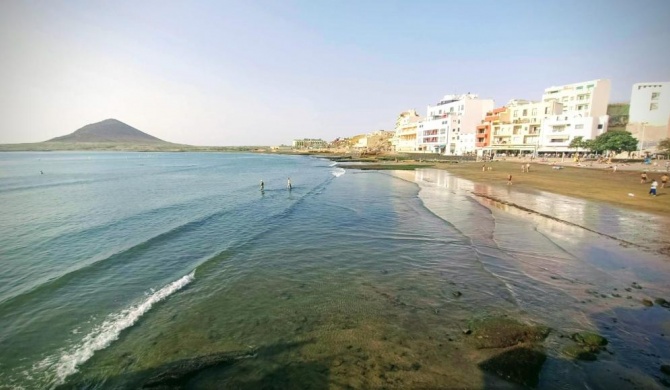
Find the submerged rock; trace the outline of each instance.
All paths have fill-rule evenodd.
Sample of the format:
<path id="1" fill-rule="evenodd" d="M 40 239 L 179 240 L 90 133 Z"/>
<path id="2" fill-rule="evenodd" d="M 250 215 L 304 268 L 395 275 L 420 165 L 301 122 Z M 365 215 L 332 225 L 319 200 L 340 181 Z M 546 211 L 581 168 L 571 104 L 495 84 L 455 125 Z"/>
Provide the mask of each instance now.
<path id="1" fill-rule="evenodd" d="M 597 355 L 588 348 L 583 347 L 585 346 L 572 344 L 565 347 L 562 352 L 568 357 L 580 360 L 593 361 L 597 360 Z"/>
<path id="2" fill-rule="evenodd" d="M 661 365 L 660 369 L 661 371 L 662 372 L 667 375 L 670 375 L 670 365 Z"/>
<path id="3" fill-rule="evenodd" d="M 669 302 L 662 298 L 657 298 L 653 301 L 657 304 L 661 306 L 666 308 L 670 308 L 670 302 Z"/>
<path id="4" fill-rule="evenodd" d="M 649 307 L 653 306 L 653 302 L 651 300 L 647 299 L 642 299 L 641 301 L 644 306 Z"/>
<path id="5" fill-rule="evenodd" d="M 209 368 L 219 366 L 227 366 L 239 360 L 257 357 L 255 351 L 234 351 L 232 352 L 224 352 L 183 360 L 167 365 L 157 374 L 153 376 L 143 383 L 142 388 L 180 388 L 185 385 L 188 381 L 203 370 Z"/>
<path id="6" fill-rule="evenodd" d="M 528 325 L 506 317 L 490 317 L 471 321 L 469 327 L 474 337 L 470 338 L 471 342 L 478 348 L 482 349 L 487 348 L 503 348 L 513 346 L 522 343 L 543 341 L 549 333 L 549 328 L 542 326 Z"/>
<path id="7" fill-rule="evenodd" d="M 530 387 L 536 387 L 539 380 L 539 374 L 546 359 L 546 354 L 539 350 L 531 348 L 521 347 L 517 347 L 500 354 L 479 364 L 480 368 L 484 370 L 495 374 L 502 378 L 511 382 Z"/>

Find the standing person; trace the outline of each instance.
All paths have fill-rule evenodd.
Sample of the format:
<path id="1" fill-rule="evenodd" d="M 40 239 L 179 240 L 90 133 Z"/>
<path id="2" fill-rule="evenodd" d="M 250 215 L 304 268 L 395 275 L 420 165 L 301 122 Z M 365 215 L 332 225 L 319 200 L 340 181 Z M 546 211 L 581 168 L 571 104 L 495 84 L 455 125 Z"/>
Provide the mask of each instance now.
<path id="1" fill-rule="evenodd" d="M 666 185 L 668 181 L 668 177 L 669 178 L 667 173 L 665 173 L 661 178 L 661 188 L 665 188 Z"/>
<path id="2" fill-rule="evenodd" d="M 657 186 L 658 184 L 656 180 L 652 179 L 652 181 L 650 189 L 649 194 L 655 196 L 657 195 L 656 190 L 657 192 Z"/>
<path id="3" fill-rule="evenodd" d="M 522 163 L 522 173 L 526 172 L 526 164 Z"/>
<path id="4" fill-rule="evenodd" d="M 529 173 L 530 171 L 530 163 L 526 163 L 526 172 Z"/>
<path id="5" fill-rule="evenodd" d="M 646 183 L 648 178 L 647 175 L 646 171 L 644 171 L 641 175 L 641 180 L 640 182 L 641 184 Z"/>
<path id="6" fill-rule="evenodd" d="M 290 176 L 287 181 L 287 189 L 290 190 L 292 189 L 292 185 L 291 183 Z"/>
<path id="7" fill-rule="evenodd" d="M 260 190 L 263 191 L 264 189 L 264 183 L 262 179 L 260 181 Z"/>
<path id="8" fill-rule="evenodd" d="M 508 178 L 507 185 L 512 185 L 512 175 L 510 174 L 509 173 Z"/>

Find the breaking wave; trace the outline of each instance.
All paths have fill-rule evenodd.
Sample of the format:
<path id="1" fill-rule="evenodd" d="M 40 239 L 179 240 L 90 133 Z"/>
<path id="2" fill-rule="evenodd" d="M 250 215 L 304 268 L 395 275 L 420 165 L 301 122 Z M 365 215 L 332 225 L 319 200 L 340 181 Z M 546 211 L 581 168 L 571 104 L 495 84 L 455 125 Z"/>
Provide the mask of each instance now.
<path id="1" fill-rule="evenodd" d="M 104 349 L 117 339 L 123 330 L 134 325 L 141 316 L 151 309 L 154 304 L 159 302 L 191 283 L 195 278 L 195 271 L 177 280 L 150 294 L 140 303 L 122 311 L 111 315 L 101 324 L 93 329 L 90 333 L 86 335 L 80 343 L 58 355 L 53 355 L 36 364 L 34 368 L 39 371 L 46 370 L 55 374 L 51 385 L 56 386 L 62 384 L 67 376 L 77 372 L 77 367 L 92 357 L 96 351 Z"/>

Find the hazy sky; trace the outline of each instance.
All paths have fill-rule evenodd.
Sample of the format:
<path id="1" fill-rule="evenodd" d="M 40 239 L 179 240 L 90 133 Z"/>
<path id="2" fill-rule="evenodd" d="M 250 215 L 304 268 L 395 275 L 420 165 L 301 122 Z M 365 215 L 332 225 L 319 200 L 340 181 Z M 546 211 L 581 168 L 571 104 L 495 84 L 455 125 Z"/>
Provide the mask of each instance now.
<path id="1" fill-rule="evenodd" d="M 422 115 L 445 94 L 470 92 L 494 99 L 498 107 L 513 98 L 539 100 L 545 87 L 601 78 L 612 79 L 611 101 L 628 101 L 633 82 L 670 81 L 670 1 L 563 0 L 559 1 L 337 1 L 333 0 L 277 1 L 27 1 L 1 0 L 0 5 L 0 143 L 35 142 L 70 133 L 86 124 L 112 117 L 167 141 L 197 145 L 267 145 L 290 144 L 293 138 L 333 138 L 393 128 L 398 112 L 415 107 Z"/>

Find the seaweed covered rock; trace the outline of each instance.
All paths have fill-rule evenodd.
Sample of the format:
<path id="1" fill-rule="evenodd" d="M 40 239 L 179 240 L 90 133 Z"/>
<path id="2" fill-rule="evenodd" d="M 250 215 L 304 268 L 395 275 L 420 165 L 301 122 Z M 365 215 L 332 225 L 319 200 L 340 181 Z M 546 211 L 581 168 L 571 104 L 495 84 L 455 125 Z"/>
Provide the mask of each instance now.
<path id="1" fill-rule="evenodd" d="M 523 343 L 530 343 L 543 341 L 549 333 L 549 327 L 525 324 L 510 318 L 504 317 L 488 317 L 471 321 L 469 325 L 472 335 L 469 339 L 478 349 L 493 348 L 502 348 L 514 346 Z"/>
<path id="2" fill-rule="evenodd" d="M 572 334 L 571 339 L 578 344 L 568 345 L 563 349 L 563 353 L 567 356 L 575 359 L 592 361 L 597 359 L 597 354 L 608 344 L 608 340 L 604 337 L 596 333 L 584 331 Z"/>
<path id="3" fill-rule="evenodd" d="M 580 332 L 574 333 L 571 337 L 576 343 L 589 347 L 593 347 L 597 348 L 602 347 L 608 344 L 607 339 L 595 333 L 591 332 Z"/>

